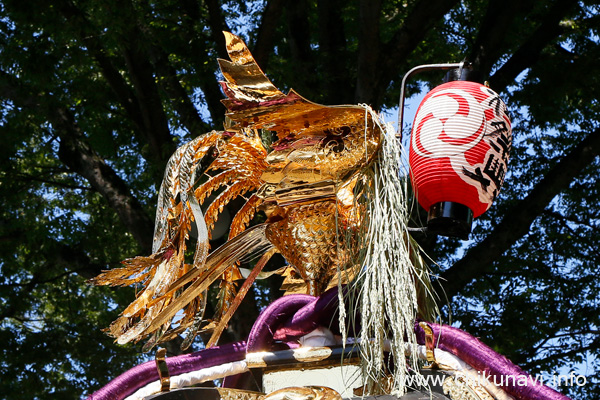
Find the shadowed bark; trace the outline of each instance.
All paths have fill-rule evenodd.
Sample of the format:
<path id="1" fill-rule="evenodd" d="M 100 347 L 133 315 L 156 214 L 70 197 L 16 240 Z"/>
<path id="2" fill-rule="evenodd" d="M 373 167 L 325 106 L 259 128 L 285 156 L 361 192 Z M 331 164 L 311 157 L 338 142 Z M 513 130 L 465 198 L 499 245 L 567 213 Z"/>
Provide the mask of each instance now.
<path id="1" fill-rule="evenodd" d="M 493 1 L 489 2 L 487 10 L 482 22 L 479 27 L 478 34 L 468 59 L 473 63 L 475 69 L 486 75 L 488 74 L 494 64 L 503 53 L 506 47 L 506 37 L 515 23 L 530 11 L 535 4 L 534 0 L 508 0 L 503 2 Z"/>
<path id="2" fill-rule="evenodd" d="M 357 84 L 356 102 L 364 102 L 379 108 L 382 102 L 384 94 L 392 80 L 400 80 L 402 71 L 400 70 L 409 54 L 415 49 L 425 36 L 443 17 L 451 8 L 457 4 L 458 0 L 436 0 L 432 1 L 422 0 L 415 4 L 406 17 L 403 23 L 388 42 L 380 44 L 376 43 L 370 43 L 366 45 L 377 46 L 382 49 L 377 58 L 370 60 L 377 65 L 375 74 L 361 75 L 357 78 L 363 81 Z"/>
<path id="3" fill-rule="evenodd" d="M 216 51 L 219 58 L 228 59 L 228 54 L 226 48 L 225 38 L 222 32 L 225 31 L 231 31 L 226 22 L 222 11 L 220 1 L 218 0 L 205 0 L 205 4 L 208 11 L 208 22 L 211 29 L 211 34 L 212 38 L 216 44 Z"/>
<path id="4" fill-rule="evenodd" d="M 148 215 L 139 202 L 132 194 L 127 185 L 83 139 L 82 134 L 71 115 L 66 109 L 56 108 L 53 117 L 53 123 L 57 126 L 60 139 L 59 156 L 60 160 L 74 172 L 85 178 L 95 190 L 99 192 L 107 201 L 111 208 L 115 210 L 123 224 L 128 230 L 145 253 L 150 253 L 152 245 L 152 235 L 154 222 Z"/>
<path id="5" fill-rule="evenodd" d="M 177 113 L 182 124 L 194 138 L 195 137 L 210 130 L 210 126 L 203 121 L 198 111 L 192 102 L 190 96 L 182 86 L 176 70 L 170 63 L 168 59 L 168 55 L 163 48 L 160 47 L 147 26 L 140 26 L 139 30 L 144 33 L 145 37 L 151 39 L 153 43 L 149 46 L 149 50 L 150 60 L 158 76 L 160 76 L 159 84 L 162 89 L 168 96 L 173 108 Z"/>
<path id="6" fill-rule="evenodd" d="M 549 11 L 539 26 L 531 35 L 489 79 L 491 87 L 498 92 L 502 91 L 516 79 L 519 74 L 526 69 L 532 66 L 538 61 L 543 50 L 550 44 L 556 40 L 563 30 L 559 23 L 578 2 L 574 0 L 562 0 L 556 2 Z"/>
<path id="7" fill-rule="evenodd" d="M 380 65 L 374 61 L 379 59 L 382 45 L 380 37 L 380 32 L 379 21 L 381 9 L 381 0 L 372 1 L 363 0 L 359 2 L 359 20 L 360 24 L 359 37 L 356 92 L 355 97 L 356 102 L 364 102 L 371 103 L 374 99 L 373 93 L 377 90 L 382 91 L 377 87 L 379 83 L 376 78 L 379 73 Z"/>
<path id="8" fill-rule="evenodd" d="M 281 20 L 281 14 L 283 10 L 283 5 L 285 0 L 272 0 L 267 1 L 257 33 L 252 53 L 256 61 L 263 71 L 268 70 L 269 64 L 269 55 L 273 50 L 274 37 L 277 27 Z"/>
<path id="9" fill-rule="evenodd" d="M 345 103 L 352 103 L 354 94 L 349 84 L 351 77 L 345 63 L 340 62 L 350 56 L 347 52 L 345 32 L 341 12 L 343 3 L 339 0 L 318 0 L 317 5 L 319 18 L 318 19 L 318 35 L 319 41 L 320 57 L 322 64 L 322 84 L 324 95 L 322 101 L 326 104 Z M 376 8 L 376 2 L 371 1 L 373 8 Z M 360 27 L 364 26 L 361 20 Z"/>
<path id="10" fill-rule="evenodd" d="M 130 45 L 123 50 L 123 55 L 127 64 L 136 95 L 140 102 L 140 106 L 144 128 L 143 134 L 153 156 L 158 166 L 164 166 L 175 148 L 169 129 L 168 123 L 160 96 L 158 90 L 152 66 L 146 54 L 142 52 L 140 48 L 141 44 L 139 41 L 133 41 Z"/>

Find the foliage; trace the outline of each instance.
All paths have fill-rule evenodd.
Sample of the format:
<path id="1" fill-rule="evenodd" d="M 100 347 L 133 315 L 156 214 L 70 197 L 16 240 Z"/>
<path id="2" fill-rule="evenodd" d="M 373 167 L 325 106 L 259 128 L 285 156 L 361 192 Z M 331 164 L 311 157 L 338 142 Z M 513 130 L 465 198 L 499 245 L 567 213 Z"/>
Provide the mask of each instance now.
<path id="1" fill-rule="evenodd" d="M 0 5 L 0 191 L 0 336 L 3 343 L 0 364 L 2 398 L 79 398 L 140 361 L 139 346 L 116 346 L 101 331 L 135 295 L 130 289 L 109 290 L 86 285 L 85 280 L 131 256 L 149 253 L 157 186 L 168 158 L 177 145 L 222 124 L 224 109 L 217 81 L 217 57 L 226 58 L 222 29 L 245 37 L 259 64 L 279 88 L 293 88 L 309 99 L 327 104 L 366 102 L 384 111 L 397 103 L 401 74 L 419 64 L 470 60 L 487 77 L 493 89 L 503 94 L 513 113 L 515 142 L 505 187 L 491 210 L 478 220 L 469 243 L 433 237 L 420 238 L 438 263 L 439 283 L 452 301 L 445 309 L 454 322 L 532 372 L 557 372 L 574 367 L 589 378 L 586 387 L 560 388 L 576 398 L 591 398 L 600 394 L 597 378 L 600 352 L 600 284 L 597 272 L 600 194 L 598 175 L 600 147 L 599 7 L 594 1 L 374 0 L 345 1 L 226 0 L 96 1 L 88 0 L 4 0 Z M 268 282 L 246 306 L 245 319 L 233 321 L 229 339 L 243 338 L 259 307 L 277 295 L 276 283 Z M 442 77 L 431 73 L 420 77 L 431 88 Z M 409 93 L 416 92 L 418 84 L 412 81 Z"/>

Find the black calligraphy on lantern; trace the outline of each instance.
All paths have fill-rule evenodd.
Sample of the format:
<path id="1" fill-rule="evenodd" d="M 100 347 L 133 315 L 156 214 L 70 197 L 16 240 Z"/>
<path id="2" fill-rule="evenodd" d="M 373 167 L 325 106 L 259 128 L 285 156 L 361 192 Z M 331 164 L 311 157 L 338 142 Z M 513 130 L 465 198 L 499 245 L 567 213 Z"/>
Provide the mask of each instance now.
<path id="1" fill-rule="evenodd" d="M 487 191 L 488 188 L 491 182 L 486 176 L 484 176 L 482 171 L 480 167 L 476 167 L 472 171 L 463 166 L 463 174 L 469 178 L 477 182 L 481 185 L 482 190 Z"/>

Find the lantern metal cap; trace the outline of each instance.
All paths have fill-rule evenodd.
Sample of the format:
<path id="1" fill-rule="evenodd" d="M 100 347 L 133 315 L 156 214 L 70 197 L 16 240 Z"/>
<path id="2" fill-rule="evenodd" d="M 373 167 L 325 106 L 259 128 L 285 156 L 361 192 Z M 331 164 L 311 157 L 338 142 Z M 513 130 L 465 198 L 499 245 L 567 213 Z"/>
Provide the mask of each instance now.
<path id="1" fill-rule="evenodd" d="M 469 81 L 476 82 L 482 84 L 484 83 L 483 75 L 478 71 L 472 69 L 470 64 L 460 68 L 450 69 L 446 74 L 443 80 L 444 83 L 455 81 Z"/>
<path id="2" fill-rule="evenodd" d="M 432 205 L 429 210 L 427 223 L 429 232 L 445 236 L 457 237 L 466 241 L 470 233 L 473 219 L 473 214 L 470 208 L 462 204 L 454 202 L 440 202 Z"/>

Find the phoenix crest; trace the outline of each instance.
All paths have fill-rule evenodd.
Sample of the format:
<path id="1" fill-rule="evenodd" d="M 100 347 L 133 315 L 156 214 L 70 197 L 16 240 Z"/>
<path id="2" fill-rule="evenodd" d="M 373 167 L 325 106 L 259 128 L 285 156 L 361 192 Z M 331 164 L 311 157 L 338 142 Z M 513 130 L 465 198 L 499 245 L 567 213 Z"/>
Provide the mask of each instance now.
<path id="1" fill-rule="evenodd" d="M 214 345 L 246 293 L 271 256 L 279 251 L 294 273 L 286 278 L 289 288 L 294 274 L 307 294 L 318 295 L 333 285 L 362 279 L 368 285 L 379 285 L 370 270 L 381 267 L 390 274 L 404 274 L 403 280 L 388 283 L 414 287 L 396 301 L 406 303 L 406 331 L 411 331 L 417 307 L 417 298 L 429 290 L 429 279 L 412 241 L 404 231 L 404 210 L 398 210 L 402 182 L 398 176 L 397 144 L 377 115 L 366 105 L 325 106 L 310 102 L 293 91 L 285 94 L 276 88 L 261 70 L 241 38 L 225 32 L 230 61 L 218 60 L 226 82 L 220 82 L 228 99 L 223 100 L 230 122 L 225 130 L 207 133 L 180 147 L 169 160 L 159 194 L 152 255 L 125 260 L 124 267 L 104 272 L 92 281 L 99 285 L 142 285 L 139 295 L 108 328 L 120 344 L 149 337 L 145 350 L 185 332 L 184 348 L 190 344 L 199 331 L 213 330 L 209 346 Z M 231 221 L 228 242 L 210 252 L 208 241 L 216 220 L 227 204 L 241 195 L 246 201 Z M 215 316 L 209 320 L 204 319 L 207 291 L 215 281 L 220 285 L 219 303 Z M 239 289 L 236 284 L 242 277 L 238 264 L 257 257 L 256 265 Z M 185 252 L 193 241 L 192 232 L 196 239 L 193 259 L 186 260 Z M 264 212 L 266 220 L 253 226 L 249 225 L 258 211 Z M 399 247 L 410 259 L 400 260 L 393 249 Z M 404 272 L 390 267 L 395 263 L 410 264 Z M 270 146 L 265 144 L 264 137 L 273 133 L 277 136 Z"/>

